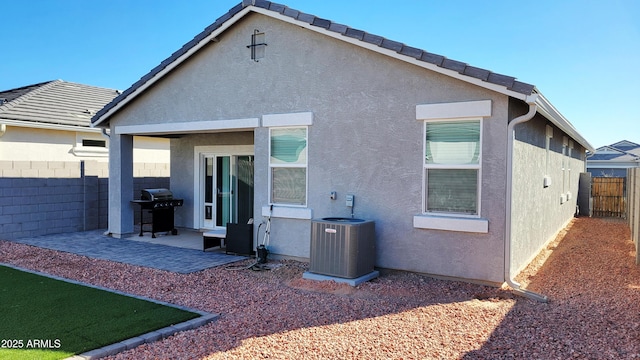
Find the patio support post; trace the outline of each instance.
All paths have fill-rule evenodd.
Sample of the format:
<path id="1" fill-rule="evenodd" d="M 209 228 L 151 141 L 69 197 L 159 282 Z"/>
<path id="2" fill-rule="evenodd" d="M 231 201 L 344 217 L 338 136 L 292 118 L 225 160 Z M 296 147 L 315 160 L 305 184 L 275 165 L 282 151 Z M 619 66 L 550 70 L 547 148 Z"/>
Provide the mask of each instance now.
<path id="1" fill-rule="evenodd" d="M 117 134 L 112 129 L 110 139 L 109 164 L 109 207 L 108 220 L 109 232 L 113 237 L 120 238 L 134 234 L 134 210 L 130 201 L 133 200 L 133 136 Z"/>

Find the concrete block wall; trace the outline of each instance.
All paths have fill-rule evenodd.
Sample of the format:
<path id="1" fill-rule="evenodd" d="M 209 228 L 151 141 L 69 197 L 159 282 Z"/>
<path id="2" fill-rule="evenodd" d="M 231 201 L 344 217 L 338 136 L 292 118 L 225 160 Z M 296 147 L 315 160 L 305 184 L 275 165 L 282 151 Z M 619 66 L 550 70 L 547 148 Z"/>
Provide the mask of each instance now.
<path id="1" fill-rule="evenodd" d="M 73 232 L 108 228 L 108 177 L 87 174 L 98 174 L 102 163 L 95 162 L 77 163 L 77 170 L 71 162 L 13 162 L 1 161 L 0 166 L 2 173 L 0 177 L 0 239 L 13 239 L 47 234 Z M 131 194 L 131 199 L 139 199 L 141 189 L 162 187 L 169 188 L 169 176 L 147 177 L 134 177 L 134 194 Z M 152 173 L 158 168 L 146 168 Z M 139 224 L 139 211 L 135 220 Z M 51 174 L 60 176 L 43 177 Z"/>
<path id="2" fill-rule="evenodd" d="M 80 231 L 84 229 L 84 219 L 83 184 L 81 178 L 54 179 L 50 178 L 0 178 L 0 187 L 2 191 L 0 198 L 0 238 L 9 239 L 48 233 L 59 233 Z"/>

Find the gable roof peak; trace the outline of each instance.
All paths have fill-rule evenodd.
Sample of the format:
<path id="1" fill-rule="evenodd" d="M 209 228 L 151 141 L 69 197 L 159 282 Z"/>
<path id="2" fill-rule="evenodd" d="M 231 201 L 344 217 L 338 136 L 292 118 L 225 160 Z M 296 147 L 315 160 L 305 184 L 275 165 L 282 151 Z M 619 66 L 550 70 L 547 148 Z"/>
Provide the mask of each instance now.
<path id="1" fill-rule="evenodd" d="M 623 140 L 621 141 L 620 141 L 610 145 L 610 146 L 618 148 L 623 148 L 627 149 L 640 147 L 640 144 L 635 143 L 627 140 Z"/>
<path id="2" fill-rule="evenodd" d="M 514 77 L 471 66 L 466 63 L 458 61 L 392 40 L 293 9 L 281 4 L 264 0 L 242 0 L 201 32 L 166 59 L 117 97 L 94 116 L 92 122 L 95 127 L 109 117 L 113 110 L 120 107 L 122 102 L 126 103 L 140 92 L 163 76 L 169 71 L 202 47 L 204 42 L 219 33 L 225 31 L 228 25 L 237 21 L 250 10 L 269 16 L 277 15 L 280 20 L 288 21 L 342 40 L 393 56 L 466 81 L 517 97 L 522 98 L 538 93 L 534 85 L 518 81 Z"/>

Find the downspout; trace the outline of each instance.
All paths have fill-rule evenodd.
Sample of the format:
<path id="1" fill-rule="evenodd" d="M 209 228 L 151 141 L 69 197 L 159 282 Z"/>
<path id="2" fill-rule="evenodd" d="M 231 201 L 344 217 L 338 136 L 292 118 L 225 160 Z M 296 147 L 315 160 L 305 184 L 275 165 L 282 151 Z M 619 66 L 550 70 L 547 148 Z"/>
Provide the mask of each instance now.
<path id="1" fill-rule="evenodd" d="M 107 128 L 103 127 L 101 130 L 102 135 L 109 140 L 110 140 L 110 135 L 111 134 L 107 133 Z M 111 233 L 108 228 L 103 234 L 103 235 L 107 236 L 111 236 L 112 233 Z"/>
<path id="2" fill-rule="evenodd" d="M 525 114 L 513 119 L 508 125 L 507 173 L 506 194 L 506 205 L 505 203 L 506 214 L 504 252 L 505 250 L 504 263 L 504 277 L 507 284 L 518 294 L 533 300 L 545 303 L 548 302 L 547 296 L 528 290 L 521 288 L 521 285 L 512 278 L 511 271 L 511 253 L 512 231 L 511 226 L 512 220 L 513 184 L 513 158 L 515 134 L 515 126 L 530 120 L 534 117 L 537 111 L 537 94 L 529 96 L 525 100 L 529 106 L 529 111 Z"/>

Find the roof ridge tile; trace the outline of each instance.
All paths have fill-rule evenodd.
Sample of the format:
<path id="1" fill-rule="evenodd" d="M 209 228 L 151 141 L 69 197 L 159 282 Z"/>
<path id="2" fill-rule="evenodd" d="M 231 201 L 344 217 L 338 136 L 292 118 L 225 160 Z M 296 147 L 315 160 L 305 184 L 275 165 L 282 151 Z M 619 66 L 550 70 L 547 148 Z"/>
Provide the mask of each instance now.
<path id="1" fill-rule="evenodd" d="M 282 14 L 287 7 L 286 5 L 275 3 L 272 2 L 270 5 L 269 10 L 274 11 L 275 11 Z"/>
<path id="2" fill-rule="evenodd" d="M 316 17 L 315 18 L 312 24 L 310 24 L 316 26 L 321 27 L 327 29 L 329 29 L 331 24 L 331 21 L 324 19 Z"/>
<path id="3" fill-rule="evenodd" d="M 342 35 L 345 35 L 345 33 L 349 27 L 345 25 L 333 22 L 332 21 L 328 29 L 329 30 L 338 33 Z"/>
<path id="4" fill-rule="evenodd" d="M 421 58 L 424 51 L 418 48 L 413 47 L 406 45 L 404 45 L 401 50 L 400 53 L 403 55 L 412 57 L 419 60 Z"/>
<path id="5" fill-rule="evenodd" d="M 377 46 L 381 46 L 384 40 L 384 38 L 380 36 L 368 33 L 369 32 L 364 32 L 363 38 L 361 40 L 372 44 Z"/>
<path id="6" fill-rule="evenodd" d="M 257 7 L 263 8 L 269 10 L 271 3 L 270 1 L 262 0 L 253 0 L 253 5 Z"/>
<path id="7" fill-rule="evenodd" d="M 301 12 L 299 12 L 297 17 L 296 19 L 310 24 L 313 25 L 313 23 L 316 17 L 313 15 L 307 13 Z"/>
<path id="8" fill-rule="evenodd" d="M 380 46 L 387 49 L 392 50 L 399 53 L 404 45 L 403 43 L 395 41 L 385 38 L 384 37 L 382 43 Z"/>
<path id="9" fill-rule="evenodd" d="M 367 34 L 364 31 L 355 29 L 348 26 L 344 34 L 346 36 L 358 39 L 359 40 L 363 40 L 365 34 Z"/>
<path id="10" fill-rule="evenodd" d="M 491 71 L 484 69 L 468 65 L 467 65 L 465 69 L 463 74 L 477 78 L 483 81 L 487 81 L 491 72 Z"/>
<path id="11" fill-rule="evenodd" d="M 446 57 L 425 51 L 423 51 L 423 53 L 420 59 L 421 60 L 435 65 L 441 67 Z"/>

